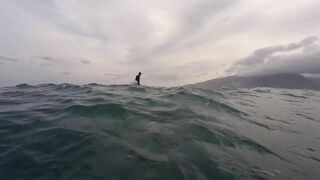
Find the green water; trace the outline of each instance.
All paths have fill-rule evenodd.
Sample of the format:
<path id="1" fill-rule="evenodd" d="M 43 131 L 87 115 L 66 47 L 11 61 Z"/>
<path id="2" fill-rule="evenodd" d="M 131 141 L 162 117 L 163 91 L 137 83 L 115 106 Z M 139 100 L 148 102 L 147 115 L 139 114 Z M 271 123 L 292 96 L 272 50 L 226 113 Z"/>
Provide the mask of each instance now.
<path id="1" fill-rule="evenodd" d="M 269 89 L 265 88 L 230 90 L 217 92 L 206 90 L 186 88 L 159 88 L 127 85 L 105 86 L 94 84 L 79 86 L 67 84 L 45 84 L 34 86 L 25 84 L 17 86 L 0 88 L 0 180 L 97 180 L 112 179 L 123 180 L 162 180 L 197 179 L 201 180 L 224 179 L 320 179 L 320 92 L 304 90 Z"/>

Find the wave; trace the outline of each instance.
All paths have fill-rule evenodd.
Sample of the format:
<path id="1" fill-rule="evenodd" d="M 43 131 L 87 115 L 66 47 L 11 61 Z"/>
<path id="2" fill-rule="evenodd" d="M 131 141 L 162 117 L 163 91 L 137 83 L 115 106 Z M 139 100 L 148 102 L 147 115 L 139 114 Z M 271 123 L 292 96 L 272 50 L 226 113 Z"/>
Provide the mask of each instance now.
<path id="1" fill-rule="evenodd" d="M 318 179 L 320 168 L 318 152 L 320 150 L 318 133 L 320 129 L 318 124 L 320 96 L 319 92 L 313 91 L 255 88 L 257 89 L 235 89 L 223 91 L 214 91 L 182 87 L 168 88 L 126 85 L 113 85 L 109 86 L 91 83 L 87 85 L 57 84 L 47 84 L 33 85 L 23 84 L 12 87 L 4 87 L 0 89 L 0 179 L 160 179 L 301 179 Z"/>

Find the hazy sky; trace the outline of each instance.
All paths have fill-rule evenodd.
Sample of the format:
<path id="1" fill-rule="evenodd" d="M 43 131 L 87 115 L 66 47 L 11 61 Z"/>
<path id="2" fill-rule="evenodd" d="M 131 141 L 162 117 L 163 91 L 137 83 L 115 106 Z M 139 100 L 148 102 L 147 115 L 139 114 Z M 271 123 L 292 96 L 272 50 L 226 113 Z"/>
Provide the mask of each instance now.
<path id="1" fill-rule="evenodd" d="M 138 71 L 142 72 L 142 83 L 147 85 L 164 86 L 181 85 L 233 74 L 262 74 L 288 72 L 301 73 L 320 73 L 320 10 L 320 0 L 173 0 L 17 0 L 0 0 L 0 86 L 24 83 L 36 84 L 41 83 L 61 83 L 65 82 L 80 84 L 94 82 L 104 84 L 112 84 L 131 83 Z"/>

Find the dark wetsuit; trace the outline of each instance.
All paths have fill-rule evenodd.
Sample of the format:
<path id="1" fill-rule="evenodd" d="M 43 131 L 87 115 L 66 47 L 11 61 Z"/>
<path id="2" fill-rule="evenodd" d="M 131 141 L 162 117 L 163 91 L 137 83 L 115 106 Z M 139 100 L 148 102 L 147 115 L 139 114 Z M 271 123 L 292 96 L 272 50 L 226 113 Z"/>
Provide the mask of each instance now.
<path id="1" fill-rule="evenodd" d="M 138 74 L 135 79 L 137 82 L 139 86 L 140 84 L 140 78 L 141 74 Z"/>

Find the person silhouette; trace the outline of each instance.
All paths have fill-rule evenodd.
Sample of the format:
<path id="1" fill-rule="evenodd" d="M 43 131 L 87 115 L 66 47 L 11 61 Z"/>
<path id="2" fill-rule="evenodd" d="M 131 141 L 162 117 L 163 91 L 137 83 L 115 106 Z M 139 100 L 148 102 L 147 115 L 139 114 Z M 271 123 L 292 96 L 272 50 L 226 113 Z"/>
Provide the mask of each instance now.
<path id="1" fill-rule="evenodd" d="M 135 79 L 137 82 L 139 86 L 140 84 L 140 77 L 142 73 L 140 72 L 139 72 Z"/>

